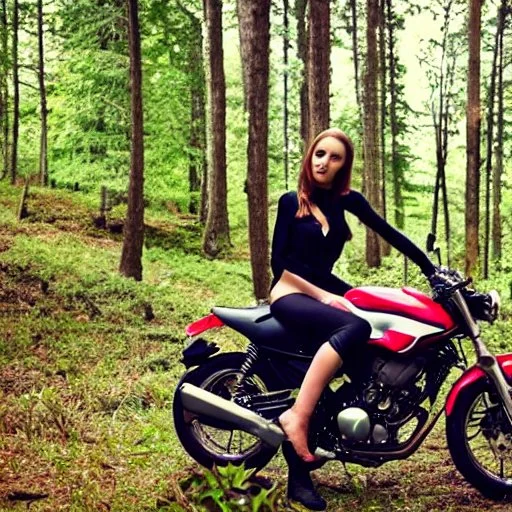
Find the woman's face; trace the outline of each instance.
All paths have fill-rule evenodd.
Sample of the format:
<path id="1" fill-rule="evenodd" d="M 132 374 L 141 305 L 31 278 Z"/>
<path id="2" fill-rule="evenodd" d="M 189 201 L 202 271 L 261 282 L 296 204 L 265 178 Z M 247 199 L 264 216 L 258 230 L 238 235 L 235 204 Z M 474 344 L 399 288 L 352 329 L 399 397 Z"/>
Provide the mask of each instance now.
<path id="1" fill-rule="evenodd" d="M 346 149 L 344 144 L 335 137 L 329 136 L 320 140 L 315 147 L 312 157 L 311 163 L 313 179 L 318 187 L 326 189 L 331 189 L 335 177 L 342 167 L 346 159 Z"/>

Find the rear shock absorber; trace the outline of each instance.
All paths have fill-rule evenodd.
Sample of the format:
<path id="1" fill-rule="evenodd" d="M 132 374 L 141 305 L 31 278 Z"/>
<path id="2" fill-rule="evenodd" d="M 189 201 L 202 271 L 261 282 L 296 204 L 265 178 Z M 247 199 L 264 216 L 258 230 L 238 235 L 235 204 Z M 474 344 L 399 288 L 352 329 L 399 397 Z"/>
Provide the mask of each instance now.
<path id="1" fill-rule="evenodd" d="M 252 372 L 252 368 L 255 363 L 259 357 L 259 348 L 251 342 L 247 349 L 246 353 L 246 357 L 240 368 L 240 374 L 237 383 L 235 387 L 234 398 L 238 399 L 245 394 L 243 387 L 244 382 L 251 376 Z"/>

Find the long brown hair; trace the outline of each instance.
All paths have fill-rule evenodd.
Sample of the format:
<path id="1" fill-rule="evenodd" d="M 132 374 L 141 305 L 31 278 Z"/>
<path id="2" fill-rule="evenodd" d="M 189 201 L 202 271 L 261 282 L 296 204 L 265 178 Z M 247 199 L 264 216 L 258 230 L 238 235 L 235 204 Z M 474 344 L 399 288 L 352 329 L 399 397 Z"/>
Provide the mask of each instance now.
<path id="1" fill-rule="evenodd" d="M 333 137 L 340 141 L 345 147 L 346 155 L 343 165 L 336 175 L 333 182 L 332 190 L 333 196 L 349 194 L 350 188 L 351 175 L 354 158 L 354 147 L 350 138 L 342 131 L 336 128 L 330 128 L 318 134 L 311 144 L 303 159 L 300 172 L 298 186 L 298 196 L 299 208 L 296 215 L 299 218 L 312 214 L 312 204 L 311 197 L 315 187 L 315 181 L 313 177 L 311 162 L 314 151 L 318 143 L 325 138 L 329 137 Z"/>

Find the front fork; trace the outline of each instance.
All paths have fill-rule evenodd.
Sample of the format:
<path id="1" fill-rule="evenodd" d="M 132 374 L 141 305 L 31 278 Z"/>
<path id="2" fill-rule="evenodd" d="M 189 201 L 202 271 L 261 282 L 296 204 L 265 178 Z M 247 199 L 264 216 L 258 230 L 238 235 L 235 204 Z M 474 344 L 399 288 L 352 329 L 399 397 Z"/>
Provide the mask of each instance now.
<path id="1" fill-rule="evenodd" d="M 477 364 L 485 373 L 494 385 L 497 392 L 502 401 L 506 413 L 509 421 L 512 425 L 512 406 L 511 389 L 498 363 L 496 358 L 488 349 L 480 337 L 480 330 L 478 326 L 470 312 L 466 302 L 460 290 L 456 290 L 451 298 L 460 311 L 466 323 L 468 330 L 467 334 L 472 340 L 477 356 Z"/>

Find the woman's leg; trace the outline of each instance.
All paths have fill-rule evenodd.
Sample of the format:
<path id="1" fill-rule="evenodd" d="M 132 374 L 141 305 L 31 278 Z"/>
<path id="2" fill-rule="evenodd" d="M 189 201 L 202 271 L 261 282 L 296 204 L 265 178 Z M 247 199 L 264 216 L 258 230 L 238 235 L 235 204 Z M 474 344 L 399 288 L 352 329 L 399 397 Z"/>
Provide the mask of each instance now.
<path id="1" fill-rule="evenodd" d="M 297 453 L 304 461 L 310 462 L 316 459 L 310 452 L 308 446 L 308 432 L 309 422 L 318 401 L 324 389 L 342 363 L 341 357 L 328 342 L 324 342 L 315 355 L 303 381 L 294 405 L 279 417 L 280 424 Z"/>
<path id="2" fill-rule="evenodd" d="M 279 419 L 282 427 L 300 457 L 307 461 L 314 461 L 314 456 L 310 453 L 307 442 L 309 422 L 318 401 L 325 387 L 342 363 L 342 356 L 357 343 L 364 343 L 368 340 L 371 330 L 370 325 L 364 320 L 346 311 L 322 303 L 303 294 L 293 294 L 281 298 L 271 305 L 273 315 L 288 328 L 304 333 L 314 333 L 313 340 L 320 338 L 328 341 L 320 345 L 305 376 L 301 386 L 294 406 L 282 414 Z"/>

